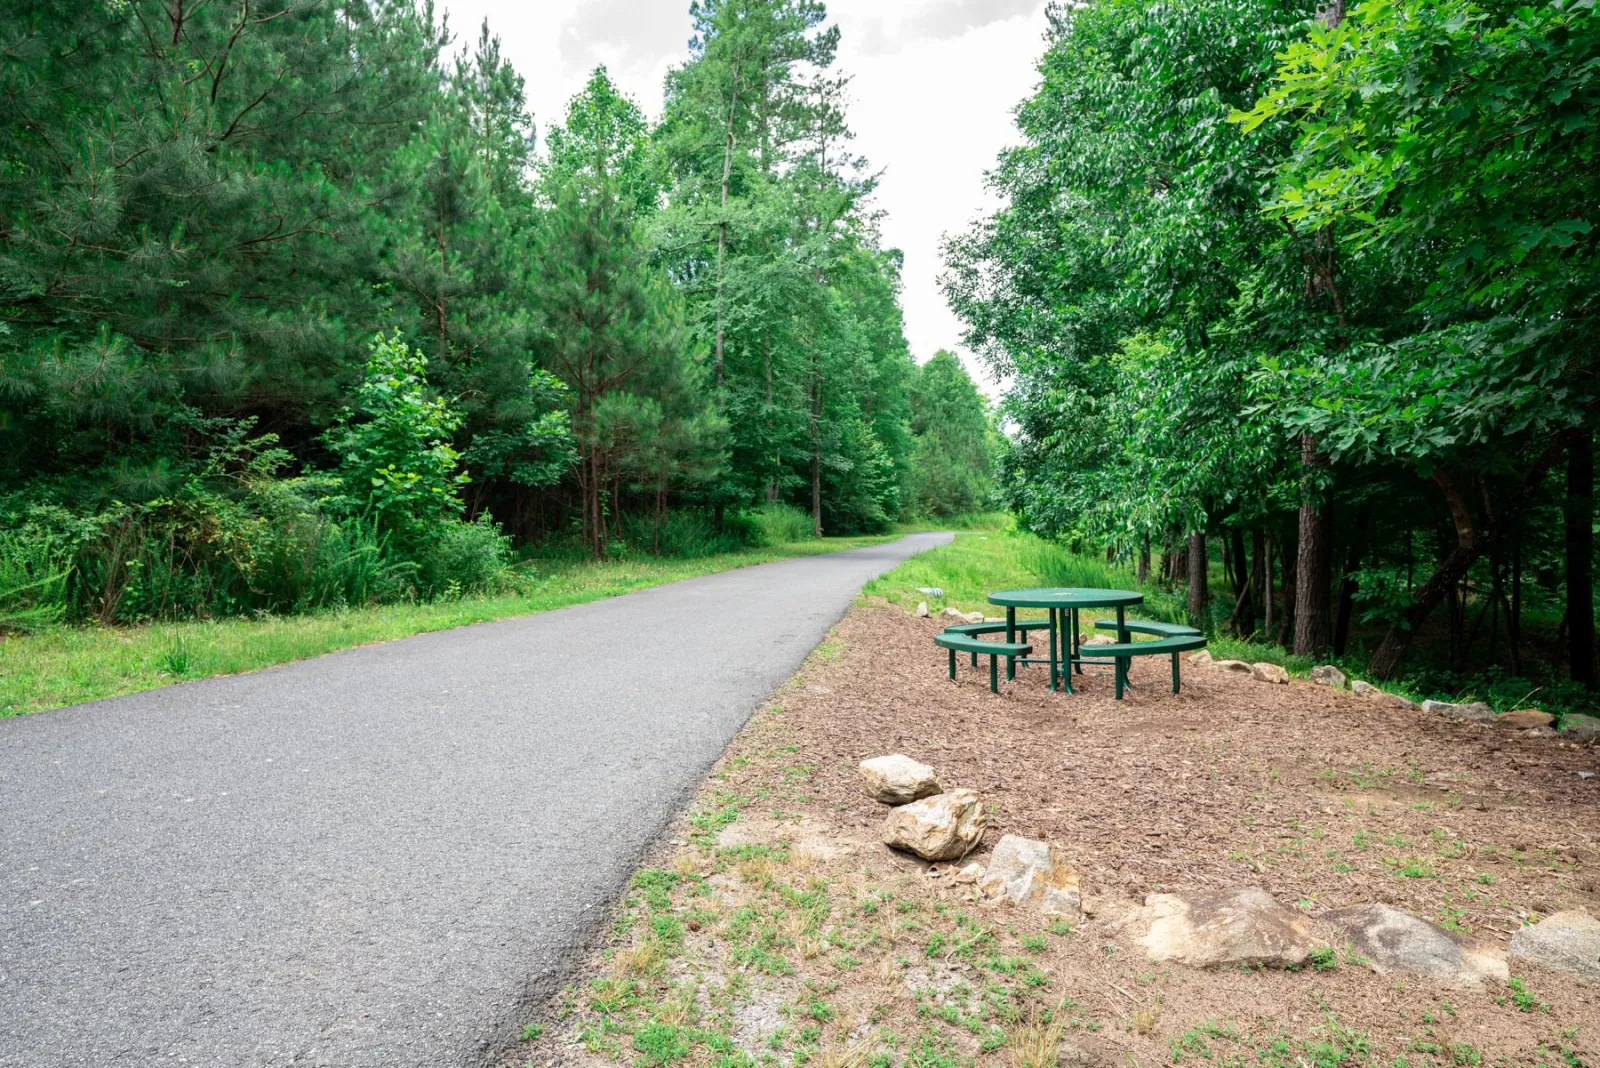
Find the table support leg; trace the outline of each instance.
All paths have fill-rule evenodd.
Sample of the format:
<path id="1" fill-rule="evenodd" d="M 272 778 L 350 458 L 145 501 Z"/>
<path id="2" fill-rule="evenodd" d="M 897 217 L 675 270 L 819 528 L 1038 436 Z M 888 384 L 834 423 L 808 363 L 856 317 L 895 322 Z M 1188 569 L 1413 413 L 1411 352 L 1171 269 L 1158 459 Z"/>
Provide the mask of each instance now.
<path id="1" fill-rule="evenodd" d="M 1060 661 L 1060 676 L 1062 689 L 1069 694 L 1074 694 L 1071 678 L 1072 668 L 1068 614 L 1065 609 L 1052 609 L 1052 616 L 1059 610 L 1061 617 L 1062 645 Z"/>
<path id="2" fill-rule="evenodd" d="M 1057 688 L 1056 665 L 1057 643 L 1057 633 L 1055 613 L 1047 610 L 1048 616 L 1048 634 L 1049 650 L 1048 654 L 1049 670 L 1049 689 L 1053 691 Z"/>
<path id="3" fill-rule="evenodd" d="M 1078 609 L 1074 608 L 1072 612 L 1072 644 L 1073 642 L 1072 653 L 1074 668 L 1077 674 L 1083 674 L 1081 647 L 1081 624 Z"/>

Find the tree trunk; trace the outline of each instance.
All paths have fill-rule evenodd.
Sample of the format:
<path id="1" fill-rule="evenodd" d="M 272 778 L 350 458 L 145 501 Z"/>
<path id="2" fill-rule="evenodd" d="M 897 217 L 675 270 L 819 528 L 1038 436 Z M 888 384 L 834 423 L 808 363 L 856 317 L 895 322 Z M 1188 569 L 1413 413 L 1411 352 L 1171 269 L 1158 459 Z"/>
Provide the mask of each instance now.
<path id="1" fill-rule="evenodd" d="M 1402 612 L 1401 619 L 1391 626 L 1370 660 L 1369 671 L 1380 680 L 1392 677 L 1423 623 L 1455 583 L 1459 582 L 1483 551 L 1483 542 L 1478 536 L 1463 498 L 1448 474 L 1440 470 L 1434 472 L 1433 479 L 1445 495 L 1457 533 L 1457 545 L 1425 583 L 1414 591 L 1413 603 Z M 1548 470 L 1564 450 L 1564 439 L 1557 435 L 1531 464 L 1518 492 L 1500 517 L 1501 530 L 1515 530 Z"/>
<path id="2" fill-rule="evenodd" d="M 1188 584 L 1188 613 L 1190 625 L 1200 627 L 1205 623 L 1208 600 L 1206 539 L 1203 532 L 1194 532 L 1189 535 L 1186 573 Z"/>
<path id="3" fill-rule="evenodd" d="M 1271 559 L 1272 551 L 1272 539 L 1263 531 L 1259 529 L 1253 532 L 1254 566 L 1256 573 L 1255 589 L 1259 592 L 1259 601 L 1261 605 L 1261 633 L 1269 641 L 1273 632 L 1274 612 L 1272 581 L 1273 572 Z"/>
<path id="4" fill-rule="evenodd" d="M 1567 640 L 1570 679 L 1591 689 L 1596 688 L 1595 625 L 1593 606 L 1593 560 L 1594 468 L 1592 433 L 1587 430 L 1574 430 L 1567 433 L 1568 459 L 1566 493 L 1564 505 Z"/>
<path id="5" fill-rule="evenodd" d="M 1331 513 L 1317 501 L 1316 474 L 1326 466 L 1326 460 L 1318 453 L 1314 436 L 1308 433 L 1301 436 L 1302 464 L 1303 468 L 1302 501 L 1299 518 L 1294 641 L 1293 653 L 1320 658 L 1328 648 L 1331 631 L 1330 589 L 1331 575 Z"/>
<path id="6" fill-rule="evenodd" d="M 1150 537 L 1146 534 L 1142 536 L 1137 568 L 1136 581 L 1141 585 L 1146 583 L 1149 576 L 1151 559 Z"/>
<path id="7" fill-rule="evenodd" d="M 821 490 L 820 433 L 821 383 L 819 379 L 813 382 L 810 418 L 810 427 L 812 443 L 812 509 L 814 528 L 814 537 L 821 538 L 823 534 L 821 511 L 822 495 Z"/>
<path id="8" fill-rule="evenodd" d="M 1231 553 L 1233 572 L 1231 576 L 1236 603 L 1233 617 L 1235 634 L 1248 635 L 1254 631 L 1255 603 L 1257 599 L 1256 589 L 1251 582 L 1251 571 L 1246 551 L 1243 531 L 1235 527 L 1230 533 Z"/>
<path id="9" fill-rule="evenodd" d="M 1282 615 L 1276 640 L 1277 644 L 1287 647 L 1291 644 L 1295 630 L 1295 620 L 1297 601 L 1297 591 L 1298 545 L 1297 539 L 1291 539 L 1279 553 L 1281 563 L 1283 596 Z"/>
<path id="10" fill-rule="evenodd" d="M 1346 650 L 1353 611 L 1354 597 L 1358 589 L 1356 573 L 1360 570 L 1367 540 L 1368 510 L 1364 505 L 1358 510 L 1356 524 L 1341 582 L 1338 607 L 1333 639 L 1333 652 L 1341 657 Z"/>

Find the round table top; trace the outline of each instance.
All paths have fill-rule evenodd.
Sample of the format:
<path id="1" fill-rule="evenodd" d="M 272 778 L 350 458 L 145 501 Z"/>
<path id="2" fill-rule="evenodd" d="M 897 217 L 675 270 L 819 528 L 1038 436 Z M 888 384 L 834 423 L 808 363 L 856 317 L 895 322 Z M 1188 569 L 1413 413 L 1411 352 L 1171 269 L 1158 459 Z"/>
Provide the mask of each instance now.
<path id="1" fill-rule="evenodd" d="M 1087 607 L 1116 607 L 1142 604 L 1143 596 L 1138 592 L 1119 590 L 1084 588 L 1035 588 L 1001 591 L 988 595 L 989 603 L 1011 607 L 1071 608 Z"/>

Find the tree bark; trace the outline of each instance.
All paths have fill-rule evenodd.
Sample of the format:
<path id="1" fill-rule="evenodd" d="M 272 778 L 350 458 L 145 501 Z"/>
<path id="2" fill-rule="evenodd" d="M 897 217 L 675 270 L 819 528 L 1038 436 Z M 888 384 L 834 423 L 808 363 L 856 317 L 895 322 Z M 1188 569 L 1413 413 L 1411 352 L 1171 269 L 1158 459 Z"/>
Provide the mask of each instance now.
<path id="1" fill-rule="evenodd" d="M 1255 631 L 1255 603 L 1257 599 L 1256 588 L 1251 582 L 1251 570 L 1245 544 L 1243 531 L 1235 527 L 1230 533 L 1231 553 L 1233 568 L 1231 578 L 1236 602 L 1233 617 L 1235 633 L 1247 635 Z"/>
<path id="2" fill-rule="evenodd" d="M 1205 620 L 1208 601 L 1206 540 L 1203 531 L 1189 534 L 1187 561 L 1188 601 L 1188 615 L 1191 626 L 1202 626 Z"/>
<path id="3" fill-rule="evenodd" d="M 1274 613 L 1272 583 L 1272 540 L 1263 530 L 1257 529 L 1252 535 L 1255 575 L 1254 587 L 1259 593 L 1258 599 L 1261 606 L 1261 632 L 1269 641 L 1273 632 Z"/>
<path id="4" fill-rule="evenodd" d="M 1448 474 L 1438 469 L 1432 477 L 1445 496 L 1457 534 L 1457 545 L 1424 584 L 1416 589 L 1412 602 L 1386 634 L 1369 663 L 1370 672 L 1380 680 L 1392 677 L 1423 623 L 1455 583 L 1459 582 L 1483 551 L 1483 540 L 1477 533 L 1463 497 Z M 1517 493 L 1500 518 L 1500 530 L 1514 530 L 1549 469 L 1564 450 L 1564 438 L 1556 436 L 1530 466 Z"/>
<path id="5" fill-rule="evenodd" d="M 1302 500 L 1299 519 L 1295 617 L 1293 652 L 1298 655 L 1322 656 L 1328 647 L 1331 634 L 1330 584 L 1331 580 L 1331 513 L 1317 501 L 1316 475 L 1326 466 L 1326 459 L 1318 452 L 1314 436 L 1308 433 L 1301 436 L 1301 456 L 1303 469 Z"/>
<path id="6" fill-rule="evenodd" d="M 1151 551 L 1149 534 L 1142 535 L 1137 567 L 1136 581 L 1141 585 L 1147 582 L 1149 576 L 1151 560 Z"/>
<path id="7" fill-rule="evenodd" d="M 1294 636 L 1297 595 L 1298 541 L 1292 538 L 1279 554 L 1281 560 L 1283 597 L 1282 615 L 1276 640 L 1277 644 L 1284 646 L 1290 645 Z"/>
<path id="8" fill-rule="evenodd" d="M 1590 689 L 1596 689 L 1595 626 L 1593 606 L 1593 564 L 1594 466 L 1592 433 L 1586 429 L 1570 431 L 1566 434 L 1568 457 L 1564 513 L 1567 640 L 1570 678 Z"/>
<path id="9" fill-rule="evenodd" d="M 1368 509 L 1364 506 L 1357 510 L 1356 529 L 1352 538 L 1341 582 L 1339 600 L 1333 638 L 1333 650 L 1336 655 L 1343 655 L 1346 649 L 1353 612 L 1354 597 L 1358 589 L 1358 582 L 1354 575 L 1360 570 L 1366 546 L 1368 522 Z"/>

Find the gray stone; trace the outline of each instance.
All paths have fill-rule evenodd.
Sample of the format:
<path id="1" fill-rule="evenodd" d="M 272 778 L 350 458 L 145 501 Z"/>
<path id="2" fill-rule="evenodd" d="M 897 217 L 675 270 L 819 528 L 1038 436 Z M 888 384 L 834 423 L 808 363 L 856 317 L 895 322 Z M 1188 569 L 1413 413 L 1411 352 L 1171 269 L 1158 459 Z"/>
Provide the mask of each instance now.
<path id="1" fill-rule="evenodd" d="M 1583 912 L 1566 911 L 1553 914 L 1537 924 L 1521 928 L 1510 940 L 1510 956 L 1577 975 L 1588 980 L 1600 982 L 1600 921 Z"/>
<path id="2" fill-rule="evenodd" d="M 952 860 L 960 858 L 977 846 L 983 834 L 985 818 L 981 799 L 977 791 L 956 788 L 894 809 L 886 819 L 883 829 L 883 840 L 890 847 L 907 851 L 929 860 Z"/>
<path id="3" fill-rule="evenodd" d="M 918 602 L 915 613 L 918 617 L 925 618 L 930 616 L 930 612 L 929 607 L 926 601 Z"/>
<path id="4" fill-rule="evenodd" d="M 1279 665 L 1261 662 L 1251 664 L 1249 670 L 1253 677 L 1260 681 L 1275 684 L 1282 684 L 1286 685 L 1289 681 L 1289 675 L 1286 669 Z"/>
<path id="5" fill-rule="evenodd" d="M 1096 634 L 1082 641 L 1080 646 L 1100 646 L 1117 644 L 1116 638 L 1110 635 L 1100 634 Z"/>
<path id="6" fill-rule="evenodd" d="M 973 624 L 982 623 L 986 621 L 984 614 L 980 611 L 976 611 L 965 614 L 964 618 L 966 623 Z"/>
<path id="7" fill-rule="evenodd" d="M 1347 678 L 1341 670 L 1332 665 L 1319 665 L 1312 668 L 1309 675 L 1310 681 L 1315 684 L 1340 689 L 1345 687 Z"/>
<path id="8" fill-rule="evenodd" d="M 1036 906 L 1044 913 L 1078 917 L 1081 913 L 1081 883 L 1078 875 L 1055 846 L 1047 842 L 1008 834 L 1001 838 L 978 882 L 979 888 L 986 896 L 1021 906 Z"/>
<path id="9" fill-rule="evenodd" d="M 947 606 L 942 610 L 941 617 L 965 621 L 965 615 L 960 609 L 953 606 Z"/>
<path id="10" fill-rule="evenodd" d="M 1415 916 L 1382 904 L 1369 904 L 1324 913 L 1322 918 L 1335 926 L 1357 953 L 1369 959 L 1377 973 L 1404 972 L 1417 973 L 1452 985 L 1474 985 L 1486 979 L 1503 982 L 1509 977 L 1505 959 L 1497 952 Z"/>
<path id="11" fill-rule="evenodd" d="M 1244 674 L 1251 674 L 1251 665 L 1245 662 L 1237 660 L 1215 660 L 1211 662 L 1213 667 L 1226 671 Z"/>
<path id="12" fill-rule="evenodd" d="M 1370 696 L 1384 693 L 1380 688 L 1370 683 L 1363 680 L 1355 680 L 1350 687 L 1353 693 L 1363 696 Z"/>
<path id="13" fill-rule="evenodd" d="M 1600 737 L 1600 718 L 1584 714 L 1570 713 L 1562 717 L 1559 730 L 1561 734 L 1583 740 L 1594 740 Z"/>
<path id="14" fill-rule="evenodd" d="M 1496 715 L 1490 706 L 1482 702 L 1475 702 L 1459 704 L 1430 700 L 1426 700 L 1421 705 L 1423 712 L 1442 714 L 1451 719 L 1478 722 L 1494 722 Z"/>
<path id="15" fill-rule="evenodd" d="M 1187 658 L 1188 662 L 1195 665 L 1207 665 L 1213 663 L 1213 657 L 1209 650 L 1203 649 L 1191 654 Z"/>
<path id="16" fill-rule="evenodd" d="M 1299 911 L 1285 907 L 1257 886 L 1190 894 L 1156 894 L 1148 896 L 1144 906 L 1130 911 L 1118 926 L 1132 932 L 1152 962 L 1173 962 L 1197 966 L 1253 964 L 1272 966 L 1296 966 L 1302 964 L 1318 943 L 1311 933 L 1308 918 Z"/>
<path id="17" fill-rule="evenodd" d="M 900 753 L 872 758 L 861 762 L 858 769 L 866 793 L 875 800 L 890 805 L 902 805 L 940 793 L 942 789 L 932 768 Z"/>

